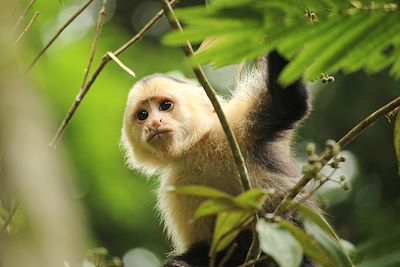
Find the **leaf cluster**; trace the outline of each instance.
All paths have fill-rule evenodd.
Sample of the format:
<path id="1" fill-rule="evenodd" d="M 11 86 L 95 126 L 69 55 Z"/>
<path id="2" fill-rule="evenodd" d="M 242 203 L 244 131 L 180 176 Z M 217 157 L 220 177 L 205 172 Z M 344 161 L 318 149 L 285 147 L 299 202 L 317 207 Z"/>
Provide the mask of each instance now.
<path id="1" fill-rule="evenodd" d="M 279 81 L 284 85 L 290 84 L 304 75 L 306 80 L 316 80 L 321 73 L 341 70 L 348 73 L 363 69 L 368 73 L 374 73 L 391 65 L 390 74 L 396 77 L 400 78 L 400 14 L 397 3 L 388 0 L 372 1 L 310 0 L 300 1 L 290 0 L 286 1 L 274 0 L 217 0 L 205 7 L 193 7 L 176 10 L 177 17 L 184 22 L 186 26 L 183 32 L 171 32 L 164 39 L 165 43 L 171 45 L 182 45 L 188 40 L 194 43 L 199 43 L 206 39 L 211 40 L 211 44 L 195 56 L 194 64 L 211 64 L 217 67 L 252 60 L 273 50 L 278 50 L 281 54 L 290 59 L 290 63 L 282 73 Z"/>

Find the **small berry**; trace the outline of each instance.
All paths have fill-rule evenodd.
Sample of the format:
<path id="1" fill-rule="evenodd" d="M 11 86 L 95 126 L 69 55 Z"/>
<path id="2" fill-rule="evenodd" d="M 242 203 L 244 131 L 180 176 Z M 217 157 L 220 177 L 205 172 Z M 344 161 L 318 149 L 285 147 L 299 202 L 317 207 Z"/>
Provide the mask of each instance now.
<path id="1" fill-rule="evenodd" d="M 323 84 L 328 83 L 328 78 L 324 78 L 326 77 L 322 78 L 322 83 L 325 83 Z"/>
<path id="2" fill-rule="evenodd" d="M 306 149 L 306 153 L 310 156 L 315 154 L 316 148 L 316 147 L 314 143 L 308 143 Z"/>
<path id="3" fill-rule="evenodd" d="M 330 76 L 326 79 L 329 79 L 327 81 L 330 83 L 334 82 L 335 80 L 336 79 L 332 76 Z"/>

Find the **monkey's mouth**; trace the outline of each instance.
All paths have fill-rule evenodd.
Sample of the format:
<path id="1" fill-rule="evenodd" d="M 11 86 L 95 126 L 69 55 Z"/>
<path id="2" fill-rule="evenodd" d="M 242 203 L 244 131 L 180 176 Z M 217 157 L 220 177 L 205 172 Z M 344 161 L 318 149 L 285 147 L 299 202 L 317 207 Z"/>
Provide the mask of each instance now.
<path id="1" fill-rule="evenodd" d="M 148 142 L 152 141 L 154 138 L 154 140 L 161 139 L 162 137 L 167 135 L 173 131 L 170 129 L 161 129 L 157 131 L 153 133 L 152 133 L 148 136 L 147 141 Z"/>

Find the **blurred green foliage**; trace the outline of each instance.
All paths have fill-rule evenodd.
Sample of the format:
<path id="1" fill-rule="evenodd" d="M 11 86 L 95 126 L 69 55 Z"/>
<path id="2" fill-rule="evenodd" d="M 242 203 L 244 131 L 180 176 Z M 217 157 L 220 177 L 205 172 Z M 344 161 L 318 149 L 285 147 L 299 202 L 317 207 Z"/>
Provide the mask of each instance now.
<path id="1" fill-rule="evenodd" d="M 154 190 L 157 179 L 146 180 L 137 173 L 124 167 L 124 158 L 119 147 L 120 129 L 127 94 L 135 80 L 111 62 L 97 80 L 74 117 L 62 140 L 62 146 L 75 176 L 76 190 L 70 194 L 84 206 L 94 242 L 87 247 L 104 246 L 111 254 L 121 256 L 128 250 L 138 246 L 148 248 L 162 258 L 169 249 L 155 210 Z M 374 238 L 393 231 L 400 220 L 400 180 L 397 174 L 396 160 L 393 144 L 393 125 L 382 119 L 347 148 L 356 156 L 356 173 L 352 179 L 352 191 L 340 202 L 335 202 L 328 208 L 328 218 L 336 227 L 341 236 L 357 244 L 369 241 L 367 255 L 382 243 L 373 244 Z M 368 76 L 359 72 L 345 76 L 341 73 L 336 74 L 336 83 L 322 86 L 318 83 L 310 84 L 315 95 L 313 112 L 298 134 L 296 151 L 300 159 L 305 157 L 305 141 L 313 141 L 322 146 L 327 139 L 338 139 L 363 118 L 399 94 L 399 83 L 390 78 L 386 70 L 381 73 Z M 93 26 L 80 38 L 68 40 L 59 39 L 35 67 L 30 75 L 37 89 L 48 102 L 54 116 L 54 132 L 66 113 L 78 92 L 88 58 L 94 30 Z M 164 47 L 157 39 L 148 38 L 130 48 L 120 59 L 137 74 L 137 78 L 156 72 L 180 71 L 192 76 L 188 63 L 179 49 Z M 51 35 L 59 15 L 73 3 L 80 5 L 81 1 L 65 1 L 61 3 L 57 1 L 48 2 L 38 1 L 33 9 L 42 12 L 34 25 L 23 39 L 24 48 L 20 65 L 27 66 L 42 46 L 42 40 L 47 35 Z M 131 1 L 115 1 L 118 6 L 117 11 L 105 26 L 96 56 L 95 67 L 103 53 L 116 49 L 134 34 L 134 30 L 120 22 L 129 20 L 124 6 L 132 6 Z M 395 234 L 385 246 L 398 248 L 400 236 Z"/>

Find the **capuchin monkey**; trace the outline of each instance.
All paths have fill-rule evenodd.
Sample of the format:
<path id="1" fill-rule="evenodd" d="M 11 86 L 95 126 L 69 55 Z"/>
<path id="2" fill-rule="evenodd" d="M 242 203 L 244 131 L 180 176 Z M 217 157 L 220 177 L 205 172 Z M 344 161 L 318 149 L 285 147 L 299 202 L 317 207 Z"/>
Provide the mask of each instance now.
<path id="1" fill-rule="evenodd" d="M 196 85 L 160 74 L 156 74 L 144 78 L 135 84 L 129 94 L 123 121 L 122 136 L 122 144 L 127 154 L 127 159 L 129 166 L 149 176 L 159 174 L 160 183 L 157 193 L 158 205 L 167 233 L 173 244 L 175 256 L 163 264 L 164 267 L 208 267 L 208 254 L 213 234 L 215 217 L 207 217 L 192 222 L 193 214 L 205 198 L 168 193 L 166 189 L 171 186 L 201 185 L 211 187 L 233 195 L 241 194 L 243 189 L 238 176 L 238 171 L 221 125 L 211 103 L 202 88 Z M 302 81 L 298 81 L 283 89 L 278 83 L 277 78 L 288 62 L 275 51 L 256 62 L 252 68 L 240 79 L 231 99 L 227 101 L 221 100 L 224 112 L 235 135 L 244 157 L 252 187 L 267 189 L 274 188 L 278 195 L 283 195 L 299 180 L 300 174 L 292 155 L 291 144 L 293 133 L 302 119 L 310 112 L 310 97 Z M 239 246 L 224 266 L 233 267 L 243 263 L 251 240 L 249 231 L 240 235 L 236 242 Z M 278 203 L 267 203 L 266 211 L 273 211 Z M 256 266 L 278 266 L 270 260 Z M 217 262 L 223 258 L 223 251 L 217 257 Z M 306 262 L 301 266 L 313 266 Z"/>

